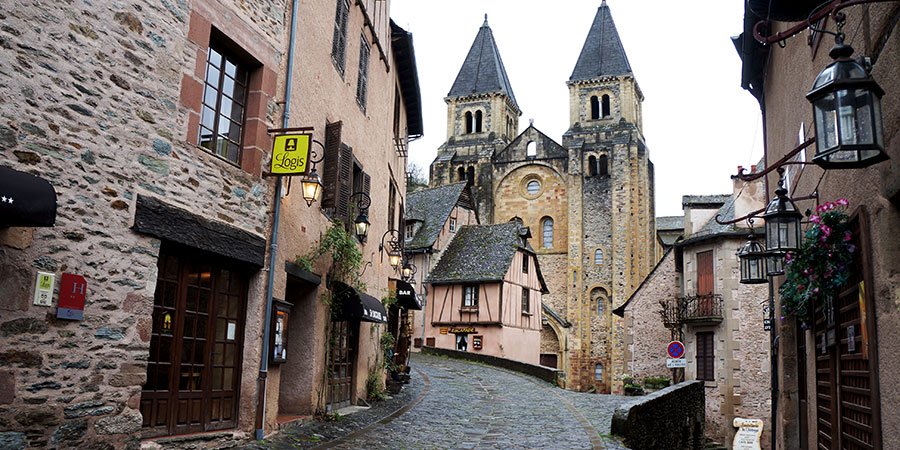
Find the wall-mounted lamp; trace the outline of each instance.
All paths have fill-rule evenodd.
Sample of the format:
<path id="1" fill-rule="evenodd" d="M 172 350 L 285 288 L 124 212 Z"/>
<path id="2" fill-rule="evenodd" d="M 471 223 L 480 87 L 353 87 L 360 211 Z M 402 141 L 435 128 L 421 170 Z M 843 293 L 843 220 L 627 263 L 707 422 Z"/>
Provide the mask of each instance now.
<path id="1" fill-rule="evenodd" d="M 417 271 L 417 267 L 411 262 L 407 260 L 407 261 L 403 266 L 401 270 L 401 276 L 404 281 L 410 282 L 414 281 L 413 278 Z"/>
<path id="2" fill-rule="evenodd" d="M 314 145 L 310 145 L 308 158 L 308 162 L 312 164 L 310 171 L 306 175 L 301 178 L 301 183 L 302 195 L 309 208 L 320 197 L 323 185 L 320 177 L 316 169 L 316 165 L 324 159 L 325 149 L 323 144 L 316 140 L 311 140 L 312 144 L 316 144 L 322 148 L 321 155 L 316 151 Z"/>
<path id="3" fill-rule="evenodd" d="M 350 196 L 350 201 L 354 198 L 358 198 L 357 203 L 358 214 L 354 220 L 354 228 L 355 234 L 359 242 L 365 242 L 367 238 L 368 232 L 371 224 L 368 219 L 368 210 L 371 203 L 371 199 L 369 195 L 363 192 L 356 192 Z"/>
<path id="4" fill-rule="evenodd" d="M 381 242 L 379 246 L 379 251 L 386 251 L 388 255 L 389 263 L 395 271 L 399 269 L 402 261 L 403 249 L 399 237 L 399 230 L 392 229 L 387 231 L 382 235 Z M 389 240 L 385 243 L 385 238 L 389 236 L 391 236 Z"/>
<path id="5" fill-rule="evenodd" d="M 741 274 L 740 283 L 745 284 L 762 284 L 768 282 L 767 273 L 767 255 L 765 247 L 758 241 L 755 234 L 752 230 L 752 219 L 749 220 L 751 231 L 747 241 L 741 249 L 737 252 L 740 262 L 740 272 Z"/>
<path id="6" fill-rule="evenodd" d="M 784 186 L 784 168 L 778 168 L 780 179 L 778 183 L 778 188 L 775 192 L 776 196 L 769 204 L 761 216 L 765 220 L 766 240 L 766 247 L 771 252 L 783 253 L 798 250 L 800 245 L 801 231 L 801 220 L 803 216 L 799 211 L 793 201 L 787 195 L 787 190 Z"/>

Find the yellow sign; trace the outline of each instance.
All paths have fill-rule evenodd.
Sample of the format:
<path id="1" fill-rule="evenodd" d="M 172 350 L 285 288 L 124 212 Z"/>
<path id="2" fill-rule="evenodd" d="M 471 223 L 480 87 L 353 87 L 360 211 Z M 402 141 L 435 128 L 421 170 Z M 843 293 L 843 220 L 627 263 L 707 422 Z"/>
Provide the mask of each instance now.
<path id="1" fill-rule="evenodd" d="M 275 175 L 297 175 L 306 173 L 310 145 L 312 138 L 311 134 L 287 134 L 275 136 L 272 154 L 271 174 Z"/>
<path id="2" fill-rule="evenodd" d="M 452 327 L 449 329 L 449 333 L 456 334 L 472 334 L 476 333 L 476 331 L 474 327 Z"/>
<path id="3" fill-rule="evenodd" d="M 444 335 L 448 334 L 448 328 L 440 328 L 440 334 Z"/>

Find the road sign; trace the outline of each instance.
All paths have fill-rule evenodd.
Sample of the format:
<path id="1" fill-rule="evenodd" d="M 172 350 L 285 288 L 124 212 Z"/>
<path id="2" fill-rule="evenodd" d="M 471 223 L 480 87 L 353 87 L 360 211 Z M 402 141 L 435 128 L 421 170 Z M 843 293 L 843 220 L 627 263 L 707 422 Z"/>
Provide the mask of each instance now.
<path id="1" fill-rule="evenodd" d="M 271 171 L 272 175 L 297 175 L 306 173 L 310 145 L 312 140 L 312 134 L 286 134 L 276 136 L 273 145 Z"/>
<path id="2" fill-rule="evenodd" d="M 683 343 L 679 341 L 673 341 L 668 344 L 667 349 L 667 353 L 670 358 L 677 359 L 684 358 L 685 354 L 685 348 Z"/>
<path id="3" fill-rule="evenodd" d="M 668 359 L 667 360 L 667 368 L 685 368 L 686 366 L 686 359 L 682 358 L 670 358 Z"/>

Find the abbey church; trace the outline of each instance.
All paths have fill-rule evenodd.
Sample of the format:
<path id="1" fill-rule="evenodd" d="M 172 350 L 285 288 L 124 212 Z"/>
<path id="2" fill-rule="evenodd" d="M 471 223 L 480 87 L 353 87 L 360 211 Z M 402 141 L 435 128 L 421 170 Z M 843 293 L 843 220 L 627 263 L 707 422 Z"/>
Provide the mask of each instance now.
<path id="1" fill-rule="evenodd" d="M 541 334 L 541 364 L 562 369 L 567 389 L 607 392 L 620 390 L 624 348 L 622 322 L 611 311 L 626 301 L 656 262 L 654 212 L 653 167 L 642 134 L 641 108 L 643 97 L 605 1 L 600 5 L 569 80 L 569 130 L 558 140 L 530 125 L 519 134 L 519 119 L 525 106 L 518 103 L 487 19 L 478 32 L 447 98 L 447 138 L 430 167 L 430 187 L 468 181 L 480 223 L 488 224 L 520 221 L 532 231 L 531 244 L 537 255 L 549 292 L 542 297 L 544 325 Z"/>

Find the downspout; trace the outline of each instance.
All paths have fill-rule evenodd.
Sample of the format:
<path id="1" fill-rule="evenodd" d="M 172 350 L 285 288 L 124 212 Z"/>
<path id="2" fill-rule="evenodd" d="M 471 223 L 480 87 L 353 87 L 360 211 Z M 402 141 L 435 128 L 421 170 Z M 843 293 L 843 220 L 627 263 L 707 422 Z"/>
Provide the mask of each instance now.
<path id="1" fill-rule="evenodd" d="M 275 269 L 277 261 L 277 244 L 280 218 L 282 195 L 282 179 L 279 175 L 276 179 L 274 198 L 273 220 L 269 254 L 270 254 L 266 292 L 266 299 L 263 335 L 262 336 L 262 348 L 258 381 L 258 389 L 255 440 L 262 440 L 265 436 L 265 418 L 267 391 L 267 381 L 269 354 L 269 342 L 270 326 L 272 317 L 274 284 L 275 280 Z M 287 128 L 289 124 L 291 101 L 293 70 L 296 29 L 296 21 L 298 14 L 299 0 L 292 0 L 288 52 L 285 83 L 284 106 L 282 128 Z"/>

